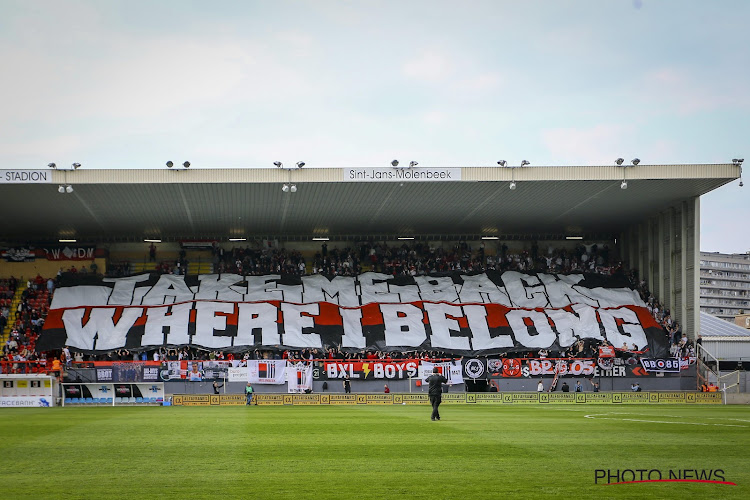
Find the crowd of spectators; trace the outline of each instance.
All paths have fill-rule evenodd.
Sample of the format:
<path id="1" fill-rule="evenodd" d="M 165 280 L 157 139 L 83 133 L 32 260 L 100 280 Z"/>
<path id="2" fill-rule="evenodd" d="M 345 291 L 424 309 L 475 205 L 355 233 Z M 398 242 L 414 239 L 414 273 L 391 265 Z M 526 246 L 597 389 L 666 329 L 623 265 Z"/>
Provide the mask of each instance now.
<path id="1" fill-rule="evenodd" d="M 635 286 L 646 305 L 649 311 L 664 330 L 668 344 L 670 347 L 670 356 L 675 357 L 694 357 L 696 354 L 696 349 L 694 341 L 689 339 L 682 329 L 678 321 L 674 320 L 670 314 L 670 310 L 665 307 L 649 292 L 647 284 L 644 279 L 638 280 L 636 275 L 631 275 L 631 281 Z M 696 340 L 696 342 L 700 342 L 700 334 Z"/>
<path id="2" fill-rule="evenodd" d="M 11 304 L 4 300 L 0 315 L 0 324 L 4 329 L 9 325 L 9 333 L 7 339 L 2 348 L 3 372 L 22 373 L 41 370 L 46 354 L 35 352 L 35 343 L 41 332 L 51 301 L 51 297 L 55 288 L 55 281 L 38 275 L 27 281 L 26 286 L 21 293 L 19 303 L 11 310 Z M 13 277 L 1 284 L 3 289 L 12 290 L 10 301 L 18 288 L 18 280 Z"/>

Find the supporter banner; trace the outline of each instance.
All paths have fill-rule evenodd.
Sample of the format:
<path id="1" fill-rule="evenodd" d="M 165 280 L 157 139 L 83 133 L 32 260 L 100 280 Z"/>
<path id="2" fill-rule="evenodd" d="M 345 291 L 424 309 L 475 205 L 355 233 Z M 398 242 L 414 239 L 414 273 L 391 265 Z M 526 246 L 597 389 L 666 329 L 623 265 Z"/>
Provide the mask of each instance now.
<path id="1" fill-rule="evenodd" d="M 10 248 L 3 251 L 1 255 L 6 261 L 11 262 L 28 262 L 35 261 L 36 255 L 34 251 L 27 248 Z"/>
<path id="2" fill-rule="evenodd" d="M 384 351 L 435 350 L 470 356 L 528 351 L 534 349 L 563 350 L 580 339 L 606 340 L 615 345 L 632 344 L 652 357 L 664 357 L 667 351 L 666 336 L 634 291 L 618 278 L 584 274 L 525 274 L 512 271 L 397 278 L 380 273 L 365 273 L 357 277 L 341 277 L 274 275 L 244 277 L 232 274 L 191 276 L 162 275 L 157 277 L 146 274 L 121 278 L 89 278 L 84 284 L 63 280 L 56 292 L 37 349 L 52 350 L 67 345 L 86 352 L 108 351 L 113 349 L 187 345 L 241 352 L 250 348 L 312 348 L 337 347 L 354 352 L 364 349 Z"/>
<path id="3" fill-rule="evenodd" d="M 247 373 L 248 381 L 253 384 L 283 384 L 285 381 L 285 371 L 287 363 L 286 360 L 247 360 Z"/>
<path id="4" fill-rule="evenodd" d="M 639 366 L 637 358 L 559 359 L 507 358 L 503 359 L 493 358 L 487 358 L 487 378 L 491 379 L 512 378 L 537 378 L 572 377 L 584 376 L 588 378 L 595 377 L 609 378 L 614 377 L 641 376 L 655 376 L 657 372 L 649 372 Z"/>
<path id="5" fill-rule="evenodd" d="M 452 361 L 434 363 L 425 361 L 422 361 L 419 368 L 419 378 L 424 382 L 426 382 L 426 378 L 433 374 L 436 367 L 438 369 L 438 373 L 446 378 L 449 384 L 463 384 L 462 365 L 460 361 L 450 362 Z"/>
<path id="6" fill-rule="evenodd" d="M 653 358 L 641 358 L 640 360 L 644 369 L 649 372 L 659 371 L 664 372 L 680 372 L 681 366 L 681 362 L 680 358 L 666 358 L 668 359 L 661 358 L 657 359 Z"/>
<path id="7" fill-rule="evenodd" d="M 227 380 L 230 382 L 249 382 L 249 372 L 247 367 L 232 367 L 228 369 L 228 376 Z"/>
<path id="8" fill-rule="evenodd" d="M 347 375 L 352 379 L 372 380 L 373 379 L 391 379 L 389 380 L 417 377 L 419 361 L 415 360 L 399 361 L 363 360 L 361 361 L 339 362 L 324 362 L 324 370 L 321 371 L 319 379 L 323 380 L 342 379 Z"/>
<path id="9" fill-rule="evenodd" d="M 47 260 L 55 261 L 68 260 L 86 260 L 91 261 L 97 256 L 96 247 L 94 246 L 65 246 L 61 247 L 45 248 L 44 251 Z"/>
<path id="10" fill-rule="evenodd" d="M 486 359 L 470 358 L 472 359 L 464 359 L 462 363 L 463 369 L 463 378 L 474 380 L 487 378 Z"/>
<path id="11" fill-rule="evenodd" d="M 457 181 L 461 180 L 461 168 L 453 168 L 398 168 L 363 167 L 357 168 L 344 169 L 343 174 L 343 180 L 346 182 L 422 182 L 445 181 Z"/>
<path id="12" fill-rule="evenodd" d="M 305 392 L 307 390 L 312 390 L 313 377 L 312 368 L 312 364 L 296 363 L 298 364 L 287 366 L 286 370 L 288 386 L 288 392 L 291 393 Z"/>
<path id="13" fill-rule="evenodd" d="M 159 366 L 150 366 L 143 363 L 131 362 L 112 362 L 110 366 L 106 367 L 96 367 L 96 378 L 97 382 L 157 382 L 162 381 L 161 374 L 161 370 Z"/>

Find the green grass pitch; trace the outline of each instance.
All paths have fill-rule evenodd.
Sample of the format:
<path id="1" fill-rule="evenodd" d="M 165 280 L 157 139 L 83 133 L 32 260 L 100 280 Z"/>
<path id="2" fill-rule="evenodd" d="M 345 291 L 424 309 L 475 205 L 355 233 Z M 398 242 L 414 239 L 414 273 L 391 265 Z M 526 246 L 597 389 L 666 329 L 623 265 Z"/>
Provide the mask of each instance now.
<path id="1" fill-rule="evenodd" d="M 473 405 L 441 406 L 442 422 L 430 422 L 428 406 L 276 407 L 109 407 L 0 410 L 1 498 L 91 499 L 114 498 L 147 499 L 229 498 L 360 499 L 393 498 L 422 499 L 529 498 L 733 498 L 750 499 L 750 408 L 740 406 L 630 405 L 488 406 Z M 696 483 L 594 484 L 595 469 L 723 470 L 724 478 L 738 486 Z"/>

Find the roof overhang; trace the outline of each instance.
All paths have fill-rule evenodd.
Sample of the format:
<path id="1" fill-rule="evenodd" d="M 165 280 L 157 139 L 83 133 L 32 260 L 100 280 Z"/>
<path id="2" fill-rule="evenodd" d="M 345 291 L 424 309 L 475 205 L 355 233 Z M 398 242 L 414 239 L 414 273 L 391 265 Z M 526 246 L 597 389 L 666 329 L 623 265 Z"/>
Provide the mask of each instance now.
<path id="1" fill-rule="evenodd" d="M 676 204 L 702 195 L 740 177 L 740 167 L 732 164 L 658 165 L 579 167 L 465 167 L 453 169 L 460 180 L 359 182 L 350 180 L 350 168 L 256 169 L 50 170 L 47 182 L 14 184 L 0 183 L 0 209 L 5 215 L 0 236 L 6 242 L 38 243 L 73 237 L 79 241 L 134 241 L 150 237 L 165 240 L 271 237 L 292 239 L 325 236 L 335 239 L 411 236 L 428 238 L 498 236 L 533 237 L 537 239 L 619 234 L 625 227 Z M 297 192 L 282 191 L 283 184 L 295 183 Z M 58 193 L 59 185 L 74 187 L 71 193 Z M 622 180 L 627 179 L 628 189 L 621 189 Z M 509 189 L 510 181 L 516 182 L 516 190 Z M 427 169 L 415 166 L 415 172 Z"/>

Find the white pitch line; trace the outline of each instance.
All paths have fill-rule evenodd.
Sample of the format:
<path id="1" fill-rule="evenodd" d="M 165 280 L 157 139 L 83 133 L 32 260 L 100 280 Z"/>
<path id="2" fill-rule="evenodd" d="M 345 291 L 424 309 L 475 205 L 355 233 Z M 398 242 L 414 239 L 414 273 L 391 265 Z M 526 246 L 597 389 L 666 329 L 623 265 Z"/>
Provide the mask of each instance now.
<path id="1" fill-rule="evenodd" d="M 650 423 L 678 424 L 685 425 L 715 426 L 724 426 L 746 428 L 750 427 L 750 426 L 730 424 L 707 423 L 672 421 L 661 421 L 641 419 L 635 419 L 615 417 L 603 417 L 599 415 L 608 415 L 606 414 L 592 414 L 583 416 L 586 418 L 593 419 L 606 419 L 611 420 L 626 421 Z"/>
<path id="2" fill-rule="evenodd" d="M 700 419 L 721 420 L 746 422 L 750 422 L 750 420 L 744 419 L 733 418 L 723 417 L 711 417 L 701 416 Z M 609 412 L 605 414 L 593 414 L 596 415 L 631 415 L 648 416 L 652 416 L 652 414 L 648 414 L 632 412 Z M 660 415 L 666 418 L 683 419 L 688 417 L 683 415 Z"/>

